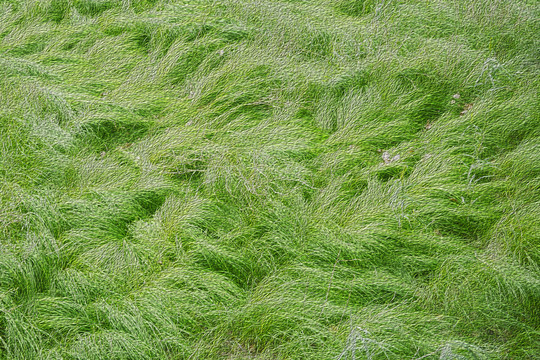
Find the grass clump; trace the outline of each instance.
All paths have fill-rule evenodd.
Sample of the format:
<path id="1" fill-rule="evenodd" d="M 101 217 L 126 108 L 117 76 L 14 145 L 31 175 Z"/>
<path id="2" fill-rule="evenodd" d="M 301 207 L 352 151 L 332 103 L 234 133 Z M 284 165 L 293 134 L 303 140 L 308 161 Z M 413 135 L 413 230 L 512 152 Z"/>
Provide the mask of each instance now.
<path id="1" fill-rule="evenodd" d="M 540 227 L 540 193 L 538 25 L 539 6 L 532 1 L 438 1 L 168 0 L 0 0 L 0 359 L 532 359 L 540 356 Z"/>

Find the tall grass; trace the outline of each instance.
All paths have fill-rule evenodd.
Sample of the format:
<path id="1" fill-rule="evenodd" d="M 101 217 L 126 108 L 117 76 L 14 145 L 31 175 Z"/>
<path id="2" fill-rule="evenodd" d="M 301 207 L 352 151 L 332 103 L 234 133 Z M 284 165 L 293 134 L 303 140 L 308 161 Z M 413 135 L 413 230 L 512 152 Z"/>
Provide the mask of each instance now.
<path id="1" fill-rule="evenodd" d="M 0 9 L 0 359 L 533 359 L 540 356 L 540 210 L 539 5 L 532 1 L 518 1 L 278 0 L 3 0 Z"/>

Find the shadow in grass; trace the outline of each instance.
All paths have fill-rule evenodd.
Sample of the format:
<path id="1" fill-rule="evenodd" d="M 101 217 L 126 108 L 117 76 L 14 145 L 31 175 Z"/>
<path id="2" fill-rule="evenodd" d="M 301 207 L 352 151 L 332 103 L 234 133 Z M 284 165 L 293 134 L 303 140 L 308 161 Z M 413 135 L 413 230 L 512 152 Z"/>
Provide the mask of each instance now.
<path id="1" fill-rule="evenodd" d="M 73 5 L 77 10 L 80 14 L 93 17 L 97 16 L 106 11 L 116 6 L 116 2 L 108 0 L 74 0 Z"/>
<path id="2" fill-rule="evenodd" d="M 109 151 L 121 145 L 134 142 L 147 134 L 150 128 L 150 123 L 142 120 L 123 120 L 101 119 L 94 119 L 94 120 L 81 124 L 79 130 L 76 135 L 77 139 L 83 147 L 89 148 L 95 151 Z"/>
<path id="3" fill-rule="evenodd" d="M 338 10 L 342 13 L 346 15 L 354 17 L 358 17 L 370 14 L 375 8 L 378 2 L 374 0 L 341 0 L 336 2 L 335 7 Z"/>

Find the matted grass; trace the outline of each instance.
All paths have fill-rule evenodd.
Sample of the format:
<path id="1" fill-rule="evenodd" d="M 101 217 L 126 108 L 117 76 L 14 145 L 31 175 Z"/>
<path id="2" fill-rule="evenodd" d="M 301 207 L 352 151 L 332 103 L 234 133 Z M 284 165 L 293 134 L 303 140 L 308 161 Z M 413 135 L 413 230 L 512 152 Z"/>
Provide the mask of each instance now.
<path id="1" fill-rule="evenodd" d="M 540 46 L 540 7 L 536 1 L 261 0 L 0 0 L 0 359 L 532 359 L 540 357 Z"/>

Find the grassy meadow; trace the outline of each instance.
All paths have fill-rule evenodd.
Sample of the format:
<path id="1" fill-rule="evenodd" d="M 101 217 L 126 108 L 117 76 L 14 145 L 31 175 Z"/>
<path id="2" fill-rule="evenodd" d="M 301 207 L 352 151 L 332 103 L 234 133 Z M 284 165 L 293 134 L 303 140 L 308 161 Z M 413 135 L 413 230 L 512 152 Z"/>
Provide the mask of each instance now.
<path id="1" fill-rule="evenodd" d="M 404 359 L 540 359 L 540 2 L 529 0 L 0 0 L 0 359 L 26 360 L 231 359 L 335 359 L 339 360 Z"/>

